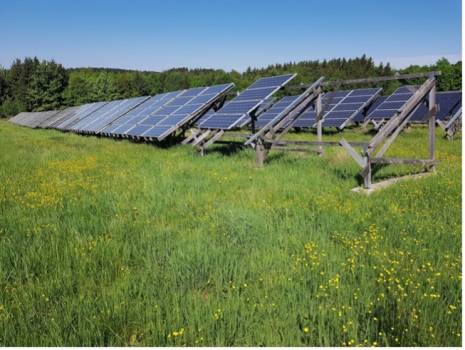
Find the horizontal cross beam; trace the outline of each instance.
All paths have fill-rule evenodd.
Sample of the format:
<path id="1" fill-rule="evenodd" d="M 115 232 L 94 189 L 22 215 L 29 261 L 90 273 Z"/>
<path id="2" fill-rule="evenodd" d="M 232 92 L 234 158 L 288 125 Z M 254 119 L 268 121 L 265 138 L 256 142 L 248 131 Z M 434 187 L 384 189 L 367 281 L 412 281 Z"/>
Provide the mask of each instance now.
<path id="1" fill-rule="evenodd" d="M 395 158 L 374 157 L 372 157 L 374 158 L 370 158 L 370 163 L 375 164 L 401 164 L 422 165 L 426 166 L 435 164 L 436 162 L 435 160 L 425 159 L 417 159 Z"/>
<path id="2" fill-rule="evenodd" d="M 428 72 L 424 72 L 405 74 L 398 74 L 391 76 L 372 77 L 366 78 L 356 79 L 340 80 L 326 81 L 321 84 L 323 86 L 334 86 L 356 84 L 375 83 L 387 81 L 400 80 L 407 80 L 421 78 L 427 78 L 432 76 L 436 77 L 442 75 L 441 71 L 432 71 Z M 310 84 L 302 84 L 298 85 L 291 85 L 284 88 L 286 89 L 297 89 L 306 88 L 310 86 Z"/>

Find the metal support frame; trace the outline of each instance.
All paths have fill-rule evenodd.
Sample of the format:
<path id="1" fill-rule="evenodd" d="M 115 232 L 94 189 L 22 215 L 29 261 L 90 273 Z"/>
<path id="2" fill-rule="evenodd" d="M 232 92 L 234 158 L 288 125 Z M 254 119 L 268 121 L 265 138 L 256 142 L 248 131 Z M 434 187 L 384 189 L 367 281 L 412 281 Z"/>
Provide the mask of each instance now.
<path id="1" fill-rule="evenodd" d="M 287 142 L 279 140 L 292 128 L 293 123 L 301 113 L 321 95 L 321 84 L 325 77 L 321 77 L 302 93 L 299 101 L 295 104 L 288 107 L 284 110 L 282 119 L 275 123 L 274 121 L 269 123 L 263 127 L 257 132 L 250 136 L 244 145 L 253 147 L 256 152 L 256 160 L 257 166 L 262 167 L 266 161 L 269 151 L 273 148 L 285 149 Z M 286 149 L 289 150 L 301 151 L 305 150 L 300 148 L 298 149 Z M 305 142 L 300 143 L 304 144 Z"/>
<path id="2" fill-rule="evenodd" d="M 375 173 L 381 166 L 391 164 L 412 164 L 423 165 L 426 171 L 434 171 L 434 166 L 436 162 L 435 155 L 435 132 L 436 116 L 438 108 L 436 104 L 436 78 L 437 72 L 431 72 L 426 80 L 412 96 L 396 113 L 392 118 L 388 120 L 379 128 L 378 132 L 369 142 L 360 155 L 350 143 L 343 139 L 339 143 L 358 164 L 362 168 L 361 175 L 363 179 L 363 187 L 368 188 L 372 188 L 372 178 Z M 428 139 L 428 159 L 414 159 L 388 158 L 383 156 L 391 145 L 402 131 L 409 123 L 411 117 L 416 109 L 426 98 L 429 111 L 427 116 L 429 128 Z"/>
<path id="3" fill-rule="evenodd" d="M 437 122 L 444 129 L 446 133 L 445 136 L 450 140 L 452 140 L 456 132 L 461 129 L 462 119 L 462 107 L 460 107 L 457 111 L 445 124 Z"/>

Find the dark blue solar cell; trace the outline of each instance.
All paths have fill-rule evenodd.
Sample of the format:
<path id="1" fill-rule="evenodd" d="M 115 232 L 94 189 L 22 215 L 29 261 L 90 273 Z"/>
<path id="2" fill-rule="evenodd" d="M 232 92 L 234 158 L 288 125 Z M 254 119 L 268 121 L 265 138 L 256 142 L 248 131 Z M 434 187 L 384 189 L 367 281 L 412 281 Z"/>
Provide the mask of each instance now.
<path id="1" fill-rule="evenodd" d="M 392 117 L 394 112 L 396 111 L 391 110 L 387 110 L 377 109 L 376 112 L 376 118 L 371 118 L 369 119 L 377 120 L 384 119 L 388 119 Z"/>
<path id="2" fill-rule="evenodd" d="M 142 136 L 142 134 L 151 128 L 153 127 L 150 125 L 140 125 L 132 128 L 128 131 L 127 130 L 126 135 L 133 136 Z"/>
<path id="3" fill-rule="evenodd" d="M 177 97 L 171 101 L 170 102 L 165 105 L 167 106 L 180 106 L 184 105 L 189 102 L 192 98 L 193 97 Z"/>
<path id="4" fill-rule="evenodd" d="M 275 76 L 262 78 L 253 83 L 248 89 L 252 89 L 266 87 L 276 87 L 284 85 L 295 77 L 295 74 L 289 74 L 287 75 Z"/>
<path id="5" fill-rule="evenodd" d="M 200 126 L 200 124 L 201 124 L 211 117 L 215 112 L 213 109 L 211 109 L 205 113 L 202 117 L 197 120 L 196 125 L 196 126 Z"/>
<path id="6" fill-rule="evenodd" d="M 379 92 L 380 89 L 378 88 L 367 88 L 363 89 L 359 89 L 353 90 L 353 91 L 350 95 L 350 97 L 365 96 L 369 95 L 371 96 Z"/>
<path id="7" fill-rule="evenodd" d="M 160 121 L 157 125 L 168 126 L 175 126 L 189 116 L 189 113 L 185 113 L 183 114 L 175 114 L 171 115 Z"/>
<path id="8" fill-rule="evenodd" d="M 256 101 L 238 101 L 234 100 L 234 101 L 228 103 L 221 109 L 221 113 L 224 114 L 228 114 L 232 113 L 236 114 L 237 113 L 241 113 L 245 111 L 248 111 L 252 109 L 256 106 Z"/>
<path id="9" fill-rule="evenodd" d="M 202 94 L 192 99 L 189 103 L 190 104 L 201 104 L 206 103 L 213 99 L 215 97 L 214 93 L 213 95 L 211 94 L 206 95 Z"/>
<path id="10" fill-rule="evenodd" d="M 393 110 L 395 111 L 400 109 L 405 103 L 405 101 L 397 101 L 393 102 L 389 101 L 385 101 L 382 105 L 378 107 L 378 109 L 383 110 Z"/>
<path id="11" fill-rule="evenodd" d="M 149 116 L 149 117 L 143 119 L 140 123 L 140 124 L 147 125 L 155 125 L 163 119 L 163 117 L 157 116 L 158 117 L 153 116 Z"/>
<path id="12" fill-rule="evenodd" d="M 202 92 L 207 89 L 204 87 L 201 87 L 197 88 L 192 88 L 187 90 L 180 95 L 182 97 L 191 97 L 191 98 L 196 96 L 202 93 Z"/>
<path id="13" fill-rule="evenodd" d="M 234 99 L 235 101 L 256 100 L 261 100 L 265 99 L 271 95 L 273 94 L 273 92 L 277 89 L 274 87 L 265 87 L 267 88 L 252 89 L 248 89 Z"/>
<path id="14" fill-rule="evenodd" d="M 405 102 L 414 94 L 406 93 L 401 93 L 403 94 L 398 94 L 390 96 L 389 95 L 385 102 Z"/>
<path id="15" fill-rule="evenodd" d="M 130 125 L 126 124 L 124 124 L 117 127 L 112 129 L 113 130 L 107 131 L 111 134 L 121 135 L 123 134 L 128 130 L 130 129 Z"/>
<path id="16" fill-rule="evenodd" d="M 293 124 L 293 127 L 310 128 L 314 126 L 316 122 L 316 113 L 313 109 L 308 109 L 300 115 L 298 119 L 297 118 Z"/>
<path id="17" fill-rule="evenodd" d="M 204 91 L 203 91 L 201 95 L 217 94 L 231 89 L 234 85 L 234 84 L 229 83 L 227 84 L 222 84 L 209 87 Z"/>
<path id="18" fill-rule="evenodd" d="M 105 134 L 110 133 L 113 129 L 117 127 L 116 125 L 109 125 L 107 126 L 101 130 L 100 131 L 101 134 Z"/>
<path id="19" fill-rule="evenodd" d="M 330 110 L 333 111 L 353 111 L 357 110 L 363 106 L 365 104 L 363 103 L 345 103 L 345 100 L 344 103 L 339 104 Z M 346 114 L 347 116 L 347 113 Z"/>
<path id="20" fill-rule="evenodd" d="M 387 96 L 379 96 L 370 106 L 364 115 L 363 111 L 362 111 L 355 116 L 353 120 L 354 120 L 354 122 L 362 123 L 364 122 L 367 115 L 368 115 L 377 108 L 380 104 L 386 100 Z"/>
<path id="21" fill-rule="evenodd" d="M 240 121 L 244 118 L 244 114 L 240 113 L 236 114 L 227 114 L 223 115 L 221 114 L 216 114 L 210 118 L 205 121 L 208 123 L 208 128 L 214 128 L 212 129 L 219 128 L 219 129 L 226 128 L 230 128 L 234 127 L 239 124 L 240 124 Z M 204 127 L 203 123 L 199 126 Z"/>
<path id="22" fill-rule="evenodd" d="M 351 112 L 343 111 L 339 111 L 334 110 L 327 112 L 324 116 L 324 120 L 331 119 L 331 118 L 342 119 L 347 119 L 347 116 L 354 112 L 356 110 L 349 111 Z"/>
<path id="23" fill-rule="evenodd" d="M 328 93 L 326 97 L 330 99 L 336 98 L 340 98 L 340 99 L 344 98 L 351 93 L 351 90 L 342 90 L 340 91 L 333 91 Z"/>
<path id="24" fill-rule="evenodd" d="M 188 104 L 186 105 L 181 107 L 173 113 L 176 114 L 189 114 L 194 112 L 201 108 L 202 105 L 200 104 Z"/>
<path id="25" fill-rule="evenodd" d="M 413 94 L 412 90 L 414 91 L 416 87 L 410 86 L 405 86 L 396 90 L 393 94 L 389 96 L 381 103 L 371 112 L 367 115 L 367 119 L 375 120 L 379 120 L 390 119 L 405 103 Z"/>
<path id="26" fill-rule="evenodd" d="M 322 122 L 322 126 L 325 127 L 338 127 L 342 124 L 347 120 L 344 116 L 343 118 L 332 118 L 324 119 Z M 336 113 L 334 112 L 329 112 L 332 113 Z"/>
<path id="27" fill-rule="evenodd" d="M 143 137 L 160 138 L 164 137 L 171 133 L 173 129 L 171 126 L 159 126 L 157 125 L 148 130 L 142 135 Z"/>
<path id="28" fill-rule="evenodd" d="M 280 100 L 276 103 L 272 105 L 272 107 L 263 113 L 259 115 L 255 125 L 259 128 L 261 128 L 273 121 L 280 118 L 282 113 L 297 100 L 301 96 L 285 96 Z"/>
<path id="29" fill-rule="evenodd" d="M 179 109 L 180 106 L 166 106 L 156 112 L 151 114 L 151 116 L 160 116 L 164 117 L 174 112 Z"/>
<path id="30" fill-rule="evenodd" d="M 344 103 L 365 103 L 367 100 L 367 95 L 359 96 L 352 96 L 352 94 L 345 99 L 344 98 Z M 368 95 L 371 96 L 373 95 Z"/>

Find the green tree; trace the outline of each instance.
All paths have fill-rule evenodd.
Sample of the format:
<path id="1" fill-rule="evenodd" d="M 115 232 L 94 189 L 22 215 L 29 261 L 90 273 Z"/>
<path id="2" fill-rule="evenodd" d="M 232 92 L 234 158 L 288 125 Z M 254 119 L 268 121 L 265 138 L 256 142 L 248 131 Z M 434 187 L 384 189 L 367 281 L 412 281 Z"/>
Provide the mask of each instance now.
<path id="1" fill-rule="evenodd" d="M 33 110 L 41 111 L 48 110 L 58 109 L 63 106 L 64 98 L 63 93 L 66 87 L 68 79 L 68 76 L 66 71 L 61 64 L 58 64 L 53 61 L 42 61 L 34 70 L 30 84 L 27 90 L 27 98 L 28 106 Z"/>
<path id="2" fill-rule="evenodd" d="M 103 101 L 116 99 L 118 97 L 118 93 L 116 88 L 115 79 L 107 72 L 102 72 L 98 74 L 98 75 L 92 86 L 92 101 Z"/>
<path id="3" fill-rule="evenodd" d="M 10 117 L 15 115 L 21 112 L 26 110 L 26 108 L 21 102 L 10 97 L 7 97 L 0 107 L 0 116 L 3 117 Z"/>
<path id="4" fill-rule="evenodd" d="M 461 82 L 462 78 L 461 69 L 461 61 L 453 65 L 445 58 L 442 58 L 436 62 L 436 69 L 441 71 L 442 73 L 438 80 L 438 84 L 439 90 L 445 91 L 452 90 L 457 90 L 461 88 Z"/>
<path id="5" fill-rule="evenodd" d="M 71 106 L 80 105 L 92 101 L 92 93 L 91 84 L 81 75 L 72 73 L 69 78 L 68 85 L 64 93 L 65 101 L 66 105 Z"/>
<path id="6" fill-rule="evenodd" d="M 184 89 L 189 88 L 189 84 L 185 72 L 177 71 L 169 71 L 166 73 L 166 77 L 164 83 L 164 91 L 172 91 Z"/>
<path id="7" fill-rule="evenodd" d="M 28 90 L 33 78 L 33 75 L 36 69 L 40 64 L 40 61 L 35 57 L 33 58 L 25 58 L 23 62 L 19 59 L 16 59 L 11 66 L 9 70 L 7 75 L 7 79 L 9 87 L 9 97 L 12 99 L 9 101 L 16 101 L 27 110 L 32 110 L 32 107 L 28 98 Z"/>

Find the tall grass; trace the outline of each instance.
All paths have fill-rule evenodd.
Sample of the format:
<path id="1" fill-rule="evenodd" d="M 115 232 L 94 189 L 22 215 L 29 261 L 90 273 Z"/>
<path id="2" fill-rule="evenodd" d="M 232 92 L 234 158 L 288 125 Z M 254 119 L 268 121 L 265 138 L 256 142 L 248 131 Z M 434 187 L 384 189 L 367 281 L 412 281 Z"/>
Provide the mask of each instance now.
<path id="1" fill-rule="evenodd" d="M 22 128 L 0 121 L 0 345 L 269 345 L 322 345 L 461 346 L 461 140 L 445 141 L 438 130 L 438 174 L 421 180 L 402 182 L 368 197 L 349 191 L 358 184 L 356 164 L 339 148 L 330 148 L 324 157 L 273 152 L 265 168 L 256 169 L 252 150 L 226 154 L 218 147 L 202 158 L 187 145 L 164 149 L 149 145 Z M 390 153 L 402 156 L 426 153 L 426 129 L 414 128 L 401 136 Z M 407 167 L 386 167 L 376 179 L 408 172 Z M 349 130 L 343 137 L 363 140 L 370 136 Z M 289 138 L 314 138 L 303 133 Z"/>

